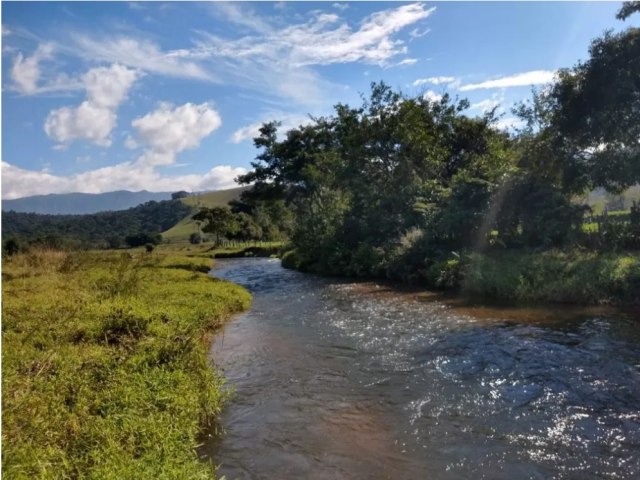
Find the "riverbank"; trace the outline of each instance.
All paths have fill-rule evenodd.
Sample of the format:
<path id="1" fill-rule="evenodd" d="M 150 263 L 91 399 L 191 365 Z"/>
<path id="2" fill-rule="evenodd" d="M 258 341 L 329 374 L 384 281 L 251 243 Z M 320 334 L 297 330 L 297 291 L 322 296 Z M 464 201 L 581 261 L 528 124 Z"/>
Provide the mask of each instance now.
<path id="1" fill-rule="evenodd" d="M 541 252 L 525 251 L 500 251 L 488 253 L 455 254 L 435 260 L 426 261 L 421 265 L 402 265 L 405 275 L 397 275 L 399 268 L 392 269 L 385 265 L 379 268 L 382 277 L 422 286 L 428 288 L 455 292 L 472 299 L 513 303 L 559 303 L 593 305 L 636 305 L 640 303 L 640 252 L 616 252 L 599 254 L 594 252 L 550 250 Z M 305 261 L 302 255 L 294 250 L 284 254 L 282 263 L 284 267 L 304 271 L 335 274 L 340 272 L 326 270 Z"/>
<path id="2" fill-rule="evenodd" d="M 249 308 L 251 294 L 237 285 L 207 277 L 211 259 L 167 254 L 134 252 L 71 253 L 36 251 L 4 259 L 2 275 L 3 311 L 2 470 L 10 478 L 214 478 L 213 468 L 198 459 L 195 448 L 198 432 L 217 418 L 225 399 L 221 377 L 212 370 L 205 356 L 211 333 L 232 314 Z"/>

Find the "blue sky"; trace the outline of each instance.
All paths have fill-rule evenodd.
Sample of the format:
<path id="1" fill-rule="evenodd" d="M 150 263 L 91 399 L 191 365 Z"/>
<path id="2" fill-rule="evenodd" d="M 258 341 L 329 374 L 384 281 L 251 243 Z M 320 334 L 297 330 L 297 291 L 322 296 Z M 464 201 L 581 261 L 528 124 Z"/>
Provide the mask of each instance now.
<path id="1" fill-rule="evenodd" d="M 502 116 L 498 126 L 509 129 L 516 121 L 510 111 L 514 103 L 530 96 L 532 84 L 539 87 L 553 78 L 553 71 L 586 58 L 590 41 L 607 29 L 620 30 L 639 21 L 633 17 L 622 23 L 614 18 L 621 3 L 395 2 L 264 2 L 229 3 L 89 2 L 2 2 L 2 198 L 15 198 L 29 195 L 78 191 L 95 193 L 120 189 L 162 191 L 219 189 L 234 186 L 233 179 L 247 169 L 257 153 L 251 141 L 262 121 L 281 120 L 285 128 L 305 122 L 309 115 L 329 114 L 337 102 L 357 104 L 371 82 L 382 80 L 408 94 L 424 94 L 436 99 L 445 92 L 471 100 L 470 116 L 498 105 Z"/>

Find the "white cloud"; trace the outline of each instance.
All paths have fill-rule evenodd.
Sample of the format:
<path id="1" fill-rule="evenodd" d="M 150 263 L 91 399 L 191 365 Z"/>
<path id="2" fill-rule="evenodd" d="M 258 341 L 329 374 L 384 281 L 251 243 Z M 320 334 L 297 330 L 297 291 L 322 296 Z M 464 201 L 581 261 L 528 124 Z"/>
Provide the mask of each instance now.
<path id="1" fill-rule="evenodd" d="M 147 147 L 136 160 L 84 172 L 69 176 L 58 176 L 42 171 L 38 172 L 25 170 L 5 162 L 2 163 L 2 185 L 4 198 L 15 198 L 36 194 L 76 192 L 97 193 L 120 189 L 160 191 L 221 189 L 235 187 L 234 178 L 247 172 L 245 168 L 222 165 L 216 166 L 203 174 L 167 175 L 161 173 L 157 167 L 175 166 L 176 155 L 185 150 L 198 147 L 204 138 L 221 126 L 221 120 L 218 112 L 206 103 L 198 105 L 189 103 L 176 107 L 164 103 L 154 111 L 131 122 L 137 132 L 138 140 L 128 137 L 124 142 L 142 144 Z M 123 98 L 121 89 L 113 88 L 108 96 L 105 89 L 93 90 L 86 102 L 99 101 L 104 105 L 114 105 L 113 98 Z M 104 110 L 109 111 L 108 107 L 98 106 Z M 94 76 L 86 75 L 91 82 Z"/>
<path id="2" fill-rule="evenodd" d="M 440 85 L 444 84 L 446 85 L 455 84 L 459 81 L 456 77 L 446 76 L 437 76 L 435 77 L 431 77 L 419 79 L 415 80 L 412 84 L 414 86 L 419 86 L 427 84 Z"/>
<path id="3" fill-rule="evenodd" d="M 174 163 L 176 155 L 182 151 L 195 148 L 200 144 L 201 140 L 220 127 L 222 123 L 220 116 L 216 110 L 206 103 L 198 105 L 188 103 L 175 108 L 168 104 L 163 104 L 156 110 L 142 117 L 133 120 L 132 125 L 137 131 L 137 135 L 140 143 L 145 144 L 148 148 L 138 161 L 150 165 L 166 165 Z"/>
<path id="4" fill-rule="evenodd" d="M 65 145 L 77 139 L 84 139 L 100 146 L 107 147 L 111 145 L 110 134 L 116 123 L 116 114 L 110 109 L 97 106 L 85 100 L 79 107 L 64 107 L 51 111 L 46 120 L 44 127 L 46 134 L 51 138 Z"/>
<path id="5" fill-rule="evenodd" d="M 196 38 L 191 46 L 165 51 L 154 41 L 125 34 L 112 38 L 79 32 L 70 34 L 69 39 L 55 47 L 64 53 L 78 56 L 88 61 L 115 63 L 149 73 L 228 84 L 261 92 L 267 96 L 290 100 L 299 105 L 313 105 L 323 103 L 337 86 L 325 80 L 310 67 L 321 65 L 357 62 L 382 66 L 411 65 L 414 59 L 408 58 L 397 63 L 395 57 L 408 55 L 406 42 L 398 37 L 398 33 L 408 27 L 417 25 L 432 14 L 436 7 L 428 8 L 422 3 L 414 3 L 376 12 L 366 17 L 356 25 L 339 16 L 341 7 L 336 9 L 335 13 L 312 12 L 306 21 L 291 24 L 282 28 L 282 17 L 258 16 L 248 4 L 216 3 L 205 7 L 208 11 L 245 30 L 245 36 L 236 34 L 230 38 L 224 37 L 218 32 L 195 31 Z"/>
<path id="6" fill-rule="evenodd" d="M 338 10 L 343 11 L 348 9 L 349 7 L 349 5 L 345 3 L 337 3 L 337 2 L 332 4 L 332 7 Z"/>
<path id="7" fill-rule="evenodd" d="M 545 84 L 553 81 L 555 77 L 555 72 L 546 70 L 536 70 L 512 75 L 474 84 L 468 84 L 460 87 L 460 91 L 468 91 L 480 89 L 505 88 L 527 86 Z"/>
<path id="8" fill-rule="evenodd" d="M 308 115 L 273 113 L 272 114 L 264 116 L 262 121 L 256 122 L 237 129 L 231 136 L 231 142 L 237 144 L 246 141 L 251 140 L 259 135 L 259 130 L 263 124 L 272 121 L 277 121 L 281 122 L 281 126 L 277 130 L 282 133 L 300 126 L 309 124 L 313 121 Z"/>
<path id="9" fill-rule="evenodd" d="M 122 189 L 134 190 L 165 191 L 187 190 L 188 191 L 215 190 L 235 187 L 234 178 L 245 173 L 247 169 L 225 165 L 215 166 L 203 174 L 194 174 L 174 176 L 162 175 L 152 167 L 128 162 L 68 176 L 57 176 L 46 172 L 25 170 L 2 161 L 2 191 L 4 200 L 39 194 L 79 192 L 90 193 L 100 193 Z"/>
<path id="10" fill-rule="evenodd" d="M 336 16 L 323 15 L 305 24 L 291 26 L 282 30 L 280 34 L 280 44 L 286 46 L 292 63 L 296 65 L 325 65 L 335 63 L 346 63 L 360 61 L 373 64 L 383 65 L 391 58 L 397 55 L 406 53 L 406 48 L 401 40 L 393 40 L 392 36 L 404 28 L 430 16 L 436 8 L 427 9 L 421 2 L 371 14 L 364 19 L 357 30 L 353 30 L 345 23 L 336 24 L 338 20 Z"/>
<path id="11" fill-rule="evenodd" d="M 502 118 L 495 123 L 494 126 L 499 129 L 504 130 L 509 130 L 523 127 L 525 124 L 524 120 L 514 117 L 509 117 L 507 118 Z"/>
<path id="12" fill-rule="evenodd" d="M 248 8 L 241 8 L 238 4 L 230 2 L 215 2 L 210 5 L 215 16 L 223 17 L 224 19 L 237 25 L 259 33 L 268 33 L 272 32 L 272 27 L 261 17 L 252 10 Z"/>
<path id="13" fill-rule="evenodd" d="M 496 108 L 496 113 L 501 113 L 505 112 L 505 98 L 504 93 L 494 93 L 490 97 L 477 102 L 470 105 L 469 110 L 479 110 L 484 114 Z"/>
<path id="14" fill-rule="evenodd" d="M 107 147 L 111 145 L 110 134 L 116 124 L 117 117 L 115 111 L 120 104 L 126 97 L 129 90 L 139 75 L 135 70 L 131 70 L 121 65 L 115 64 L 109 67 L 100 67 L 89 70 L 83 77 L 83 83 L 86 90 L 86 99 L 77 107 L 63 107 L 51 111 L 45 121 L 44 130 L 49 137 L 64 145 L 68 144 L 77 139 L 87 140 L 97 145 Z"/>
<path id="15" fill-rule="evenodd" d="M 12 81 L 8 86 L 8 91 L 15 91 L 23 95 L 34 95 L 46 93 L 56 93 L 82 89 L 83 85 L 81 81 L 70 77 L 63 73 L 56 75 L 49 71 L 43 71 L 42 66 L 43 62 L 55 58 L 53 54 L 55 49 L 53 43 L 42 43 L 31 56 L 25 57 L 22 53 L 18 53 L 15 58 L 10 72 L 10 76 Z M 15 51 L 10 47 L 4 47 L 4 51 Z"/>
<path id="16" fill-rule="evenodd" d="M 254 34 L 231 39 L 199 30 L 200 38 L 192 49 L 184 49 L 173 53 L 182 58 L 209 64 L 224 81 L 292 100 L 298 104 L 308 105 L 325 103 L 328 90 L 335 90 L 334 86 L 323 80 L 311 67 L 321 65 L 357 62 L 382 66 L 393 66 L 395 57 L 407 54 L 407 48 L 404 42 L 396 37 L 401 30 L 429 17 L 434 10 L 421 3 L 415 3 L 377 12 L 364 18 L 358 26 L 353 26 L 336 14 L 313 12 L 309 20 L 282 28 L 254 25 Z M 248 12 L 247 18 L 242 22 L 254 24 L 251 11 L 247 7 L 234 4 L 230 20 L 236 22 L 243 12 Z M 269 18 L 262 18 L 263 22 L 267 23 Z"/>
<path id="17" fill-rule="evenodd" d="M 438 102 L 443 99 L 443 95 L 437 93 L 432 90 L 429 90 L 423 94 L 423 98 L 424 98 L 432 102 Z"/>
<path id="18" fill-rule="evenodd" d="M 419 38 L 424 36 L 430 32 L 431 31 L 430 29 L 426 29 L 422 31 L 421 31 L 417 28 L 415 28 L 409 32 L 410 37 L 413 39 Z"/>
<path id="19" fill-rule="evenodd" d="M 140 146 L 139 145 L 131 135 L 128 135 L 125 140 L 124 143 L 125 147 L 132 150 L 136 149 Z"/>
<path id="20" fill-rule="evenodd" d="M 414 58 L 406 58 L 396 64 L 395 66 L 408 66 L 416 64 L 418 61 L 418 59 Z"/>
<path id="21" fill-rule="evenodd" d="M 11 71 L 11 77 L 14 83 L 16 90 L 24 94 L 32 94 L 36 92 L 38 88 L 38 82 L 41 76 L 40 67 L 40 62 L 52 58 L 53 48 L 52 44 L 41 44 L 31 57 L 24 57 L 20 52 L 15 59 Z"/>
<path id="22" fill-rule="evenodd" d="M 132 68 L 169 76 L 214 81 L 214 76 L 195 63 L 181 59 L 181 51 L 174 51 L 164 52 L 153 42 L 124 37 L 115 39 L 102 39 L 98 40 L 90 38 L 84 35 L 72 35 L 73 46 L 71 50 L 90 61 L 101 61 L 122 64 Z"/>

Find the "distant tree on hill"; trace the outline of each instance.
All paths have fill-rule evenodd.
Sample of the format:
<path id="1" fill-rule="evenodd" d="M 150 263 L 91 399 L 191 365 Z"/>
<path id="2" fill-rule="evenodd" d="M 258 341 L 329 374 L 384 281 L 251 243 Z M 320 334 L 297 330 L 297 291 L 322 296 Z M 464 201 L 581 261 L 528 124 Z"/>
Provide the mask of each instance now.
<path id="1" fill-rule="evenodd" d="M 177 200 L 183 198 L 189 197 L 190 196 L 189 192 L 185 191 L 179 191 L 171 194 L 172 201 L 173 200 Z"/>

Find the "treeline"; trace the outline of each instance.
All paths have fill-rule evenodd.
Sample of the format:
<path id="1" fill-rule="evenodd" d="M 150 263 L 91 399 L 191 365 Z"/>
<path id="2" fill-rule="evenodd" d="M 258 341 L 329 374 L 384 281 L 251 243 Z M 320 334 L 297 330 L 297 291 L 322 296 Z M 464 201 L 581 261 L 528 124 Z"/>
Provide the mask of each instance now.
<path id="1" fill-rule="evenodd" d="M 607 33 L 592 42 L 589 59 L 558 73 L 557 80 L 514 110 L 525 126 L 511 134 L 498 129 L 496 110 L 475 118 L 468 117 L 469 102 L 445 95 L 439 100 L 401 94 L 382 83 L 372 85 L 370 96 L 359 106 L 336 104 L 334 114 L 279 135 L 277 123 L 264 124 L 254 142 L 259 151 L 251 172 L 239 178 L 241 184 L 253 184 L 253 188 L 242 195 L 245 200 L 283 199 L 296 217 L 291 239 L 293 250 L 284 263 L 312 271 L 363 276 L 382 276 L 412 282 L 457 284 L 466 262 L 473 252 L 528 251 L 575 248 L 588 250 L 637 249 L 640 245 L 640 217 L 637 205 L 633 205 L 626 222 L 610 222 L 595 231 L 583 227 L 589 207 L 574 200 L 599 186 L 616 194 L 640 181 L 640 28 L 629 28 L 619 34 Z M 618 17 L 622 19 L 640 9 L 640 2 L 627 3 Z"/>
<path id="2" fill-rule="evenodd" d="M 191 208 L 178 200 L 156 202 L 152 201 L 127 210 L 102 212 L 94 214 L 80 215 L 45 215 L 32 213 L 2 212 L 2 232 L 5 250 L 9 248 L 15 250 L 34 245 L 40 245 L 55 248 L 117 248 L 127 246 L 137 246 L 149 243 L 158 243 L 161 239 L 160 232 L 167 230 L 191 212 Z"/>

